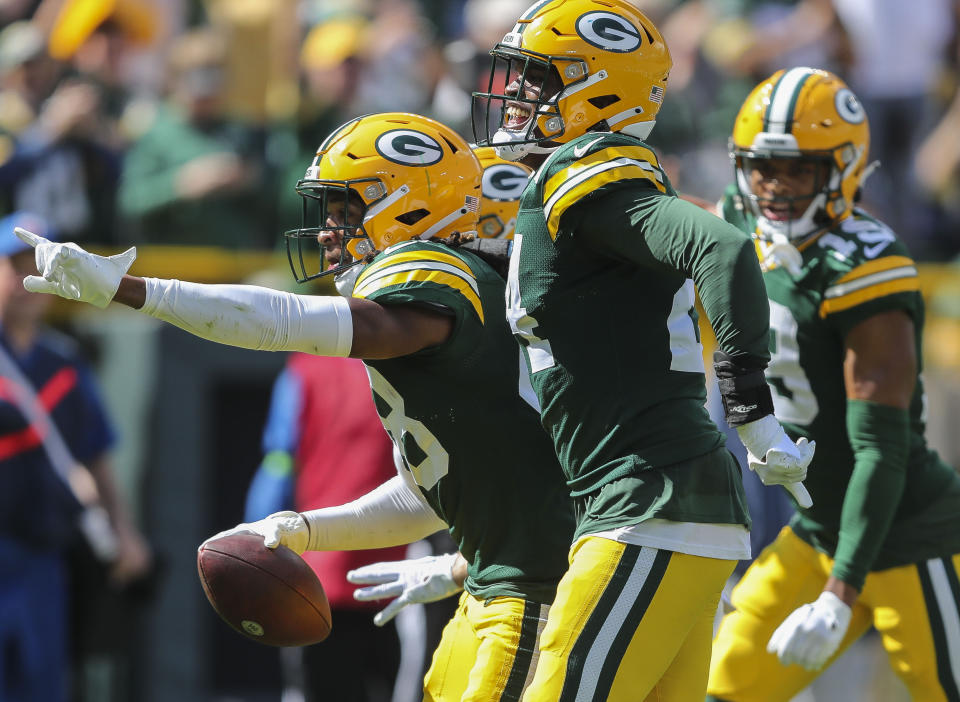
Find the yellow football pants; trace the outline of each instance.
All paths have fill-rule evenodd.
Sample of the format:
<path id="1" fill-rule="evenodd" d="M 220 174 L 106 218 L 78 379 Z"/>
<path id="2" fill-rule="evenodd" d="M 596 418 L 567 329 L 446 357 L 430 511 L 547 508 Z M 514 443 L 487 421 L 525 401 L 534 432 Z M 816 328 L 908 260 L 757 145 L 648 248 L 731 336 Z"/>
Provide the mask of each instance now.
<path id="1" fill-rule="evenodd" d="M 705 694 L 713 619 L 721 591 L 736 562 L 687 555 L 653 548 L 620 543 L 604 538 L 587 536 L 578 540 L 571 551 L 569 569 L 562 579 L 541 638 L 540 655 L 533 681 L 523 698 L 524 702 L 643 702 L 702 702 Z"/>
<path id="2" fill-rule="evenodd" d="M 789 699 L 809 684 L 818 674 L 795 665 L 783 666 L 775 655 L 766 653 L 766 645 L 776 628 L 795 608 L 817 599 L 832 569 L 833 561 L 797 537 L 789 528 L 784 528 L 774 543 L 766 548 L 731 592 L 734 611 L 724 616 L 715 639 L 708 688 L 713 697 L 734 702 L 772 702 Z M 959 555 L 870 573 L 852 613 L 850 628 L 833 661 L 872 625 L 879 631 L 893 670 L 904 681 L 914 702 L 960 701 L 960 583 L 958 579 Z"/>
<path id="3" fill-rule="evenodd" d="M 538 638 L 546 621 L 548 606 L 513 597 L 498 597 L 483 601 L 465 592 L 461 596 L 457 611 L 446 626 L 424 681 L 424 702 L 518 702 L 523 691 L 529 683 L 535 666 Z"/>

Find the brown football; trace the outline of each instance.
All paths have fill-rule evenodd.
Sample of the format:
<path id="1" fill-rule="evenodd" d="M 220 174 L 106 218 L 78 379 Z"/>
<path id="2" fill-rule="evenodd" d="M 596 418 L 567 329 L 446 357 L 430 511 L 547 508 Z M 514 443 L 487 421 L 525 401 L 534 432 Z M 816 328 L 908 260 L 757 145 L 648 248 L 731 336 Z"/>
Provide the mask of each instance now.
<path id="1" fill-rule="evenodd" d="M 283 545 L 270 550 L 263 545 L 263 537 L 250 533 L 238 533 L 206 542 L 198 549 L 197 564 L 201 584 L 210 603 L 223 620 L 248 639 L 272 646 L 304 646 L 324 640 L 330 634 L 332 622 L 329 604 L 319 578 L 302 558 Z"/>

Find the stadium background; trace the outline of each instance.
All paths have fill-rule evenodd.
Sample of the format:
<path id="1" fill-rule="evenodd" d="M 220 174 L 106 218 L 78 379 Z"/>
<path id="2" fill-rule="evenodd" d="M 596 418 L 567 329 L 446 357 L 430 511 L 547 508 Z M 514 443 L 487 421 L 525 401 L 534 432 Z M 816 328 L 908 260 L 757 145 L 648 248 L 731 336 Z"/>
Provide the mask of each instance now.
<path id="1" fill-rule="evenodd" d="M 206 0 L 6 0 L 0 7 L 0 203 L 6 213 L 30 205 L 59 225 L 61 236 L 108 254 L 135 243 L 141 252 L 130 273 L 206 282 L 253 282 L 293 290 L 279 235 L 300 222 L 293 185 L 322 136 L 349 116 L 380 110 L 407 110 L 435 116 L 469 137 L 470 91 L 486 83 L 486 53 L 528 4 L 522 0 Z M 736 110 L 751 85 L 782 66 L 802 64 L 831 68 L 845 77 L 864 100 L 874 125 L 873 146 L 885 161 L 863 203 L 891 223 L 918 258 L 928 310 L 925 353 L 931 442 L 953 466 L 960 466 L 960 438 L 954 428 L 960 408 L 960 187 L 960 109 L 956 105 L 960 8 L 949 0 L 903 3 L 896 0 L 636 0 L 661 27 L 674 54 L 675 66 L 663 111 L 650 141 L 661 153 L 678 190 L 714 200 L 732 176 L 724 145 Z M 218 621 L 200 591 L 195 569 L 195 547 L 204 537 L 241 520 L 243 493 L 260 458 L 259 441 L 271 382 L 283 364 L 283 355 L 244 351 L 204 342 L 117 305 L 104 312 L 57 300 L 50 321 L 81 341 L 93 361 L 121 437 L 115 463 L 138 520 L 168 564 L 157 597 L 135 619 L 129 681 L 121 699 L 182 702 L 279 700 L 279 668 L 273 652 L 243 641 Z M 139 187 L 145 137 L 172 101 L 207 97 L 217 94 L 216 119 L 243 137 L 223 137 L 214 150 L 182 155 L 178 168 L 195 160 L 216 185 L 151 201 Z M 815 698 L 902 700 L 899 686 L 869 646 L 817 683 Z M 86 151 L 77 178 L 64 182 L 36 177 L 53 167 L 40 161 L 23 166 L 15 157 L 40 129 L 67 153 L 79 143 L 105 148 L 118 169 L 114 177 L 91 165 Z M 23 71 L 52 54 L 65 72 L 36 97 L 24 89 Z M 99 98 L 84 102 L 66 92 L 71 74 L 93 77 Z M 891 64 L 888 90 L 866 69 L 880 59 Z M 888 43 L 886 57 L 876 58 L 869 33 Z M 88 203 L 81 211 L 57 209 L 73 196 Z M 69 125 L 49 126 L 56 113 L 73 115 Z M 107 42 L 98 63 L 94 50 L 104 34 Z M 245 221 L 235 221 L 241 202 Z M 898 65 L 912 74 L 900 79 Z"/>

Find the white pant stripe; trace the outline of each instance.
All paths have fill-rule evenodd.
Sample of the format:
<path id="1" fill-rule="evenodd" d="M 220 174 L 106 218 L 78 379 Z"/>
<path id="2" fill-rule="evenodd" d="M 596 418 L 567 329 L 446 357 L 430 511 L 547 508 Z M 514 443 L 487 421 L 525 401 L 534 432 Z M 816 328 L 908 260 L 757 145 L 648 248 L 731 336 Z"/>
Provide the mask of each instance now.
<path id="1" fill-rule="evenodd" d="M 591 702 L 595 693 L 597 684 L 613 643 L 643 588 L 659 549 L 643 547 L 625 585 L 611 611 L 601 628 L 586 658 L 581 676 L 580 683 L 575 700 L 579 702 Z"/>
<path id="2" fill-rule="evenodd" d="M 958 613 L 958 604 L 955 600 L 942 559 L 931 559 L 926 562 L 945 634 L 951 672 L 956 685 L 960 690 L 960 613 Z"/>

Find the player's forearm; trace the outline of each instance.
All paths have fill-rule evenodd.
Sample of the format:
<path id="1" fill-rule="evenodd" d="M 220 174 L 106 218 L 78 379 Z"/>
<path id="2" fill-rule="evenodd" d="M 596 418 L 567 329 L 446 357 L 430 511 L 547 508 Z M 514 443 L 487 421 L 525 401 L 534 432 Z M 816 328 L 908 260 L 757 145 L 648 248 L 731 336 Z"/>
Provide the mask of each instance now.
<path id="1" fill-rule="evenodd" d="M 146 296 L 146 281 L 142 278 L 126 274 L 122 278 L 118 289 L 114 296 L 113 301 L 120 303 L 135 309 L 141 309 L 144 304 Z"/>
<path id="2" fill-rule="evenodd" d="M 730 359 L 741 360 L 741 365 L 764 368 L 769 361 L 769 305 L 760 267 L 752 241 L 728 225 L 723 224 L 725 230 L 708 252 L 698 257 L 693 267 L 693 279 L 708 319 L 716 335 L 718 346 Z"/>
<path id="3" fill-rule="evenodd" d="M 310 531 L 307 550 L 351 550 L 379 548 L 408 544 L 448 527 L 424 501 L 421 495 L 413 492 L 400 476 L 396 476 L 369 493 L 345 505 L 302 512 Z"/>
<path id="4" fill-rule="evenodd" d="M 849 400 L 847 411 L 847 427 L 855 458 L 855 465 L 846 492 L 841 513 L 839 537 L 832 576 L 859 590 L 887 535 L 901 497 L 906 480 L 906 468 L 909 452 L 909 416 L 906 410 L 861 400 Z"/>
<path id="5" fill-rule="evenodd" d="M 344 298 L 323 296 L 302 296 L 255 286 L 239 285 L 208 285 L 172 280 L 124 276 L 114 299 L 205 339 L 225 344 L 251 349 L 277 351 L 300 351 L 317 355 L 348 356 L 352 343 L 352 319 L 348 303 Z"/>

